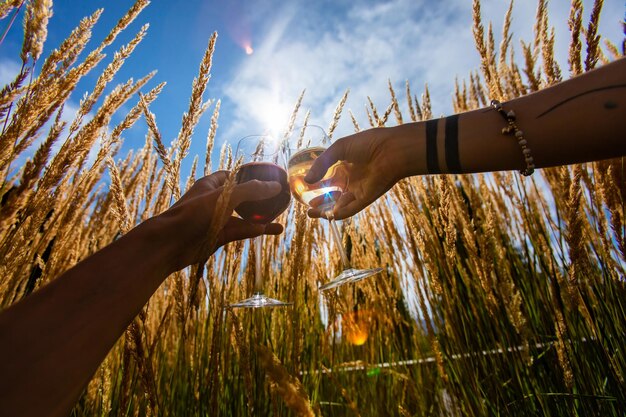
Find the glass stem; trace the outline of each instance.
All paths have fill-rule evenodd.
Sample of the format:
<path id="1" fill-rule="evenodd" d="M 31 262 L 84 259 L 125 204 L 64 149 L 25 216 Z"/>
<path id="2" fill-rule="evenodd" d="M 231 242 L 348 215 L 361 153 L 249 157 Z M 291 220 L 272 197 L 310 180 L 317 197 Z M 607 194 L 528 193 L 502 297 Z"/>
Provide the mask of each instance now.
<path id="1" fill-rule="evenodd" d="M 263 294 L 263 289 L 262 266 L 261 264 L 262 260 L 262 238 L 263 237 L 259 236 L 253 239 L 255 257 L 255 273 L 254 290 L 254 294 Z"/>
<path id="2" fill-rule="evenodd" d="M 341 257 L 343 268 L 344 271 L 350 269 L 351 269 L 351 265 L 344 248 L 342 242 L 341 236 L 333 215 L 332 210 L 329 210 L 326 214 L 330 224 L 331 235 L 332 235 Z"/>

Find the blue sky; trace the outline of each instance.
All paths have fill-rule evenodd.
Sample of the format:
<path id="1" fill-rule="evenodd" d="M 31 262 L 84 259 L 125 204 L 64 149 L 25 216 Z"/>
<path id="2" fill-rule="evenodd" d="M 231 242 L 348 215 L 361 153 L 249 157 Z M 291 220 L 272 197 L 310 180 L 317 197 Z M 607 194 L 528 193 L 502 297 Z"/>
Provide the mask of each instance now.
<path id="1" fill-rule="evenodd" d="M 178 133 L 183 112 L 187 109 L 192 82 L 211 33 L 217 30 L 218 36 L 211 78 L 204 98 L 222 99 L 216 150 L 226 141 L 233 143 L 241 136 L 282 129 L 300 92 L 307 89 L 302 110 L 311 110 L 312 121 L 327 126 L 344 91 L 349 88 L 351 92 L 345 109 L 351 109 L 362 126 L 366 126 L 365 104 L 369 95 L 382 112 L 390 102 L 386 80 L 390 80 L 404 103 L 404 81 L 410 80 L 414 94 L 421 94 L 424 83 L 429 85 L 435 114 L 449 114 L 455 77 L 464 78 L 479 66 L 478 55 L 474 48 L 471 30 L 471 0 L 308 1 L 248 0 L 173 1 L 154 0 L 108 51 L 108 58 L 98 69 L 104 68 L 117 48 L 130 40 L 143 24 L 150 23 L 147 37 L 128 60 L 116 78 L 119 84 L 131 77 L 138 79 L 153 70 L 159 71 L 146 90 L 166 80 L 165 90 L 152 106 L 165 141 L 169 143 Z M 93 49 L 131 5 L 131 1 L 63 1 L 55 1 L 44 54 L 60 44 L 82 18 L 100 8 L 105 9 L 88 50 Z M 19 17 L 0 48 L 0 82 L 3 86 L 17 70 L 22 35 Z M 549 6 L 552 25 L 556 26 L 558 58 L 566 75 L 569 33 L 566 27 L 570 1 L 553 0 Z M 515 5 L 513 18 L 514 46 L 519 51 L 519 39 L 531 40 L 536 1 L 518 0 Z M 605 1 L 600 33 L 619 45 L 623 36 L 620 22 L 624 16 L 624 3 L 618 0 Z M 493 21 L 498 37 L 508 2 L 501 0 L 483 0 L 483 19 Z M 182 169 L 188 169 L 194 154 L 203 155 L 212 106 L 196 128 L 190 155 Z M 141 147 L 144 141 L 145 123 L 141 121 L 125 137 L 124 150 Z M 81 83 L 70 101 L 76 106 L 84 92 L 90 90 L 99 70 Z M 335 136 L 351 133 L 352 127 L 349 117 L 343 117 Z M 586 20 L 593 2 L 584 0 Z M 246 45 L 255 49 L 251 55 L 246 54 Z M 3 29 L 9 20 L 5 19 L 0 24 Z"/>

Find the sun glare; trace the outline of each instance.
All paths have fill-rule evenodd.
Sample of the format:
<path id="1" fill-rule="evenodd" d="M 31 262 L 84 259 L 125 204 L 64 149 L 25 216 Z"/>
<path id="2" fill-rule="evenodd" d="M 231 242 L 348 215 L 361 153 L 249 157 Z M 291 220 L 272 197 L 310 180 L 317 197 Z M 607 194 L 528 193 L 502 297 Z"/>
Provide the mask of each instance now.
<path id="1" fill-rule="evenodd" d="M 289 110 L 289 106 L 282 102 L 275 93 L 270 96 L 265 98 L 264 102 L 257 107 L 258 112 L 257 117 L 263 126 L 263 127 L 270 135 L 275 136 L 280 134 L 286 123 L 290 113 Z"/>
<path id="2" fill-rule="evenodd" d="M 250 46 L 252 45 L 245 45 L 245 53 L 248 55 L 252 55 L 254 51 L 254 49 Z"/>

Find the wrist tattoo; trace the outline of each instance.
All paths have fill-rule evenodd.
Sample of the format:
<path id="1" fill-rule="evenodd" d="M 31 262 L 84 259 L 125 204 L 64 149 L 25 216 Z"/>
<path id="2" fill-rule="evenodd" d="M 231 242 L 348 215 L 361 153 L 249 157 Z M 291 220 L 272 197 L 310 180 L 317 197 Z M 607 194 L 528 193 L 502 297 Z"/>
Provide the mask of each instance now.
<path id="1" fill-rule="evenodd" d="M 438 119 L 433 119 L 426 121 L 426 140 L 427 174 L 440 174 L 441 172 L 439 165 L 438 159 L 437 142 L 437 127 Z"/>
<path id="2" fill-rule="evenodd" d="M 445 123 L 445 157 L 448 173 L 462 173 L 459 155 L 458 136 L 458 115 L 453 115 L 446 118 Z"/>

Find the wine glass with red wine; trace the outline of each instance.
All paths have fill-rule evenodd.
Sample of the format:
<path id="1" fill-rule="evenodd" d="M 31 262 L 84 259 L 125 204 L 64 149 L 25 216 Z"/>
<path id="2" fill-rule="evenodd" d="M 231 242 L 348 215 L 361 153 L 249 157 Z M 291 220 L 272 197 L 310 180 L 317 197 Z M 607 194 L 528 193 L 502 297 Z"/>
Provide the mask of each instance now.
<path id="1" fill-rule="evenodd" d="M 235 212 L 245 220 L 251 223 L 262 224 L 269 224 L 288 208 L 291 198 L 287 173 L 283 167 L 284 159 L 278 151 L 278 142 L 268 135 L 250 135 L 239 140 L 235 154 L 237 159 L 242 158 L 243 162 L 235 174 L 236 183 L 244 183 L 251 180 L 272 181 L 280 183 L 282 188 L 279 194 L 271 198 L 259 201 L 243 202 L 235 208 Z M 261 267 L 263 236 L 259 236 L 251 240 L 255 256 L 255 275 L 253 296 L 230 305 L 231 308 L 251 308 L 289 306 L 293 304 L 267 297 L 264 293 L 264 279 Z"/>
<path id="2" fill-rule="evenodd" d="M 343 247 L 341 236 L 333 216 L 333 207 L 341 195 L 348 189 L 349 181 L 349 166 L 343 161 L 339 161 L 329 168 L 321 180 L 313 184 L 307 183 L 304 178 L 318 156 L 322 154 L 330 144 L 330 139 L 319 125 L 305 125 L 300 129 L 296 129 L 283 150 L 286 155 L 290 188 L 295 199 L 308 206 L 321 209 L 329 223 L 332 238 L 340 255 L 343 268 L 342 272 L 330 281 L 321 286 L 319 290 L 328 290 L 347 283 L 355 282 L 382 272 L 384 268 L 371 268 L 363 269 L 353 268 Z"/>

